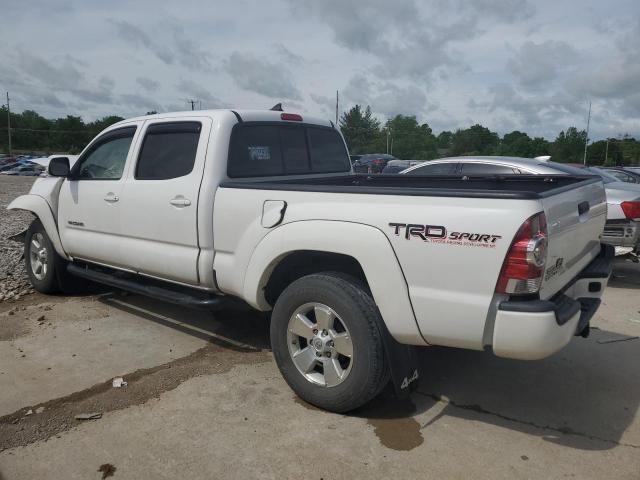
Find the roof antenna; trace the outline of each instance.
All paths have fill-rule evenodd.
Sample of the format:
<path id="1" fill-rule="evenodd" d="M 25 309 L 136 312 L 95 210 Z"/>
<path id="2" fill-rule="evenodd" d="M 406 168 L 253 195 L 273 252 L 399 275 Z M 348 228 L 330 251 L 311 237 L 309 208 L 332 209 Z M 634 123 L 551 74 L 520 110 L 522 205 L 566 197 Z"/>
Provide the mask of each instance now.
<path id="1" fill-rule="evenodd" d="M 282 103 L 278 103 L 269 109 L 271 110 L 269 111 L 278 111 L 283 112 Z"/>

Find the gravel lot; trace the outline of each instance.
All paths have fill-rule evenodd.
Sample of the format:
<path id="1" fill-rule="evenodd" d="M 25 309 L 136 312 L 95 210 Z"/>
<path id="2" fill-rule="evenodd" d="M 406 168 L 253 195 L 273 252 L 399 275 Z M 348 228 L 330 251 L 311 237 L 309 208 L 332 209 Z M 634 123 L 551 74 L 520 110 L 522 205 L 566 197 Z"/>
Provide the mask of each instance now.
<path id="1" fill-rule="evenodd" d="M 24 264 L 22 260 L 23 246 L 17 242 L 7 241 L 7 237 L 20 232 L 28 227 L 34 217 L 30 213 L 21 211 L 7 211 L 6 206 L 17 196 L 28 192 L 34 180 L 34 177 L 23 177 L 0 175 L 0 302 L 7 300 L 18 300 L 23 296 L 34 292 L 28 281 Z"/>
<path id="2" fill-rule="evenodd" d="M 269 350 L 267 317 L 253 313 L 228 311 L 217 314 L 186 309 L 136 296 L 113 293 L 73 297 L 30 294 L 19 258 L 22 248 L 0 239 L 0 269 L 4 301 L 0 302 L 0 480 L 66 478 L 99 479 L 110 473 L 115 479 L 306 478 L 320 479 L 387 478 L 524 478 L 640 479 L 640 267 L 618 262 L 588 339 L 574 338 L 568 347 L 548 359 L 534 362 L 508 361 L 487 353 L 431 347 L 421 351 L 422 375 L 410 401 L 397 401 L 389 391 L 367 406 L 347 416 L 318 411 L 297 399 L 282 380 Z M 33 179 L 0 177 L 0 215 L 2 234 L 17 232 L 29 223 L 29 215 L 8 213 L 3 209 L 12 197 L 27 190 Z M 124 388 L 113 388 L 111 379 L 122 376 L 129 384 Z M 75 418 L 82 414 L 98 414 L 90 421 Z"/>

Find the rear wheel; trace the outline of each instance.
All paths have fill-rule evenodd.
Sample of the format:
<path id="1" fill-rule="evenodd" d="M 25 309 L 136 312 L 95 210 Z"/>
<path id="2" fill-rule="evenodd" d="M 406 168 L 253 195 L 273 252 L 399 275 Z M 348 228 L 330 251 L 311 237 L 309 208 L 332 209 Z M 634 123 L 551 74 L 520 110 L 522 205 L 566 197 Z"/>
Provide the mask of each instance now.
<path id="1" fill-rule="evenodd" d="M 379 313 L 371 297 L 357 280 L 335 273 L 321 273 L 303 277 L 289 285 L 278 299 L 274 308 L 271 324 L 271 342 L 275 358 L 282 375 L 296 394 L 309 403 L 324 409 L 336 412 L 347 412 L 364 404 L 377 395 L 387 382 L 388 375 L 385 363 L 383 342 L 379 327 Z"/>

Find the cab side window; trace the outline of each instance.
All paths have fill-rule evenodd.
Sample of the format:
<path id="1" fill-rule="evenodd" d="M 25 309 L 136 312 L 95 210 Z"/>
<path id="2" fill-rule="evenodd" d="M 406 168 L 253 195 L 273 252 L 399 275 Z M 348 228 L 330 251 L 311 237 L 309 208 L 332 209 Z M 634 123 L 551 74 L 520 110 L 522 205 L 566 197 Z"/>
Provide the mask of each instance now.
<path id="1" fill-rule="evenodd" d="M 163 180 L 186 176 L 193 170 L 202 126 L 200 122 L 172 122 L 168 123 L 153 124 L 147 127 L 144 140 L 138 158 L 135 174 L 136 180 Z"/>
<path id="2" fill-rule="evenodd" d="M 78 166 L 74 168 L 75 172 L 74 178 L 78 180 L 117 180 L 121 178 L 131 144 L 136 128 L 133 126 L 106 133 L 102 138 L 97 140 L 87 153 L 78 161 Z"/>

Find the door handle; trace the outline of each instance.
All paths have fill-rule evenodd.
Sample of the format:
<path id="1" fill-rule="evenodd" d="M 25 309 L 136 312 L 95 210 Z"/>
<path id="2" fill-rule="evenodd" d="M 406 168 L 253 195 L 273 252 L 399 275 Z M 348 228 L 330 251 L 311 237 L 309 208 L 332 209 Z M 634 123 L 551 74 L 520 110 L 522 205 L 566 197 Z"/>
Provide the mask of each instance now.
<path id="1" fill-rule="evenodd" d="M 169 203 L 174 206 L 179 207 L 184 207 L 189 206 L 191 205 L 191 201 L 187 199 L 182 196 L 177 196 L 172 199 L 171 199 Z"/>
<path id="2" fill-rule="evenodd" d="M 113 203 L 119 201 L 119 197 L 111 193 L 107 194 L 108 195 L 104 197 L 105 202 Z"/>

